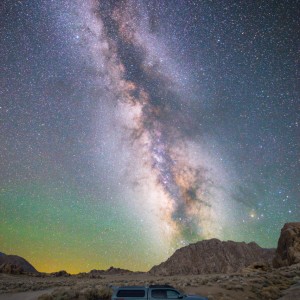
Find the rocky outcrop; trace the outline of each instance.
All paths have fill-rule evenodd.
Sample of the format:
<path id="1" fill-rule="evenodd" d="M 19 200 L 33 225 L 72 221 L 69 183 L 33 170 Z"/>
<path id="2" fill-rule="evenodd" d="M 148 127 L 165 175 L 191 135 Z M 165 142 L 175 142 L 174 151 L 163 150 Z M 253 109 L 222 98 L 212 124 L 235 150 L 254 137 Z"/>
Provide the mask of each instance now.
<path id="1" fill-rule="evenodd" d="M 124 269 L 112 267 L 111 265 L 111 267 L 104 271 L 104 274 L 116 275 L 117 274 L 124 274 L 133 273 L 132 271 Z"/>
<path id="2" fill-rule="evenodd" d="M 273 267 L 277 268 L 285 266 L 289 266 L 295 264 L 300 263 L 300 222 L 296 222 L 294 223 L 286 223 L 282 229 L 281 228 L 281 233 L 279 239 L 275 257 L 273 261 Z"/>
<path id="3" fill-rule="evenodd" d="M 64 270 L 60 270 L 62 271 L 54 272 L 50 273 L 50 277 L 67 277 L 72 276 Z"/>
<path id="4" fill-rule="evenodd" d="M 24 272 L 23 268 L 17 265 L 12 264 L 8 263 L 4 263 L 0 265 L 0 273 L 13 274 L 17 275 L 21 274 L 25 273 Z"/>
<path id="5" fill-rule="evenodd" d="M 76 275 L 80 277 L 97 278 L 103 278 L 102 275 L 121 275 L 133 273 L 141 273 L 139 272 L 135 272 L 128 270 L 119 268 L 111 267 L 106 270 L 98 270 L 94 269 L 87 273 L 80 273 Z"/>
<path id="6" fill-rule="evenodd" d="M 292 300 L 300 299 L 300 282 L 297 283 L 293 285 L 288 289 L 283 292 L 283 296 L 277 300 L 289 300 L 294 299 Z"/>
<path id="7" fill-rule="evenodd" d="M 256 262 L 252 264 L 241 270 L 242 273 L 249 273 L 257 271 L 264 272 L 268 272 L 272 269 L 270 264 L 269 263 L 261 262 Z"/>
<path id="8" fill-rule="evenodd" d="M 259 247 L 256 243 L 252 242 L 248 244 L 244 242 L 222 241 L 215 239 L 211 239 L 198 242 L 179 249 L 166 261 L 157 266 L 154 266 L 149 272 L 150 274 L 159 275 L 182 275 L 195 274 L 228 273 L 235 272 L 244 268 L 256 262 L 261 262 L 270 263 L 275 253 L 275 249 L 266 249 Z"/>
<path id="9" fill-rule="evenodd" d="M 27 261 L 23 258 L 19 256 L 15 255 L 6 255 L 3 253 L 1 253 L 0 258 L 0 273 L 16 274 L 31 273 L 38 273 L 38 271 Z"/>

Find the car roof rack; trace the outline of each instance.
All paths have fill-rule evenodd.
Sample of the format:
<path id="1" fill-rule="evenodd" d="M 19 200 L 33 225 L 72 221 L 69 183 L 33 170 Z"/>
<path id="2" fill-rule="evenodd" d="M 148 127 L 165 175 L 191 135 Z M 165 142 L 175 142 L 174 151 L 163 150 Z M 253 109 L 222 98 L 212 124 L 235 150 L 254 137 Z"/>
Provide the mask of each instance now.
<path id="1" fill-rule="evenodd" d="M 170 288 L 174 289 L 174 287 L 167 284 L 163 285 L 150 285 L 149 288 Z"/>

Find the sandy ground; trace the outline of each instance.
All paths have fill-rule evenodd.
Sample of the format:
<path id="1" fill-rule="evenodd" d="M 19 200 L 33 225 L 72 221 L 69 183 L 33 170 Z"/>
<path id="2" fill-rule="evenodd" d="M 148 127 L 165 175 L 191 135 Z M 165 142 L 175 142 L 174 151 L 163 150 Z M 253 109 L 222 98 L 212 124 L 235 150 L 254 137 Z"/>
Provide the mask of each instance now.
<path id="1" fill-rule="evenodd" d="M 0 294 L 0 300 L 34 300 L 38 299 L 38 297 L 46 293 L 50 294 L 54 289 L 54 288 L 50 289 L 37 291 L 24 292 L 16 293 L 10 293 Z"/>
<path id="2" fill-rule="evenodd" d="M 182 276 L 171 276 L 167 277 L 144 274 L 116 275 L 102 275 L 95 278 L 89 278 L 89 274 L 83 277 L 74 276 L 66 277 L 33 277 L 25 275 L 10 275 L 0 274 L 0 300 L 4 299 L 13 300 L 30 300 L 37 299 L 42 300 L 73 299 L 109 299 L 108 288 L 109 285 L 117 286 L 136 285 L 165 284 L 169 284 L 180 290 L 186 294 L 195 294 L 208 297 L 211 300 L 219 300 L 270 299 L 279 299 L 286 300 L 290 299 L 295 300 L 300 298 L 299 294 L 300 290 L 300 264 L 291 267 L 268 271 L 256 270 L 249 269 L 239 273 L 229 274 L 196 275 Z M 43 294 L 51 294 L 51 297 L 42 297 Z"/>

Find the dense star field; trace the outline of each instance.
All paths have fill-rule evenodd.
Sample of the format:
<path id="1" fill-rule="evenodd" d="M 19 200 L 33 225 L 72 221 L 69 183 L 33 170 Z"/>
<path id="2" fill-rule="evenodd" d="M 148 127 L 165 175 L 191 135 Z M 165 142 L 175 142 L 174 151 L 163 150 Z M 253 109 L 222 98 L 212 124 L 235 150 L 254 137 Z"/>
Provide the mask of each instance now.
<path id="1" fill-rule="evenodd" d="M 143 1 L 77 0 L 2 0 L 0 6 L 1 73 L 0 86 L 0 252 L 24 256 L 40 271 L 55 271 L 62 269 L 72 272 L 105 269 L 112 265 L 133 270 L 146 270 L 170 256 L 178 248 L 201 239 L 218 238 L 222 240 L 253 241 L 264 247 L 275 247 L 280 229 L 287 221 L 300 221 L 299 176 L 299 11 L 300 1 L 237 1 L 147 0 Z"/>

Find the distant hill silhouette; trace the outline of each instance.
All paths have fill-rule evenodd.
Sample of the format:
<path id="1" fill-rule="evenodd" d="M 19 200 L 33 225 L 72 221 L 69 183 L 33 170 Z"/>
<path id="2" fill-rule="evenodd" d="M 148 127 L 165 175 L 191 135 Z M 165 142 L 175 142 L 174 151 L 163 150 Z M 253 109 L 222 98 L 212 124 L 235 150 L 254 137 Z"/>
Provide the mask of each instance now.
<path id="1" fill-rule="evenodd" d="M 78 276 L 82 277 L 97 278 L 101 278 L 103 274 L 104 275 L 121 275 L 137 273 L 143 273 L 141 272 L 134 272 L 129 270 L 117 268 L 111 266 L 111 267 L 106 270 L 98 270 L 94 269 L 87 273 L 79 273 Z"/>

